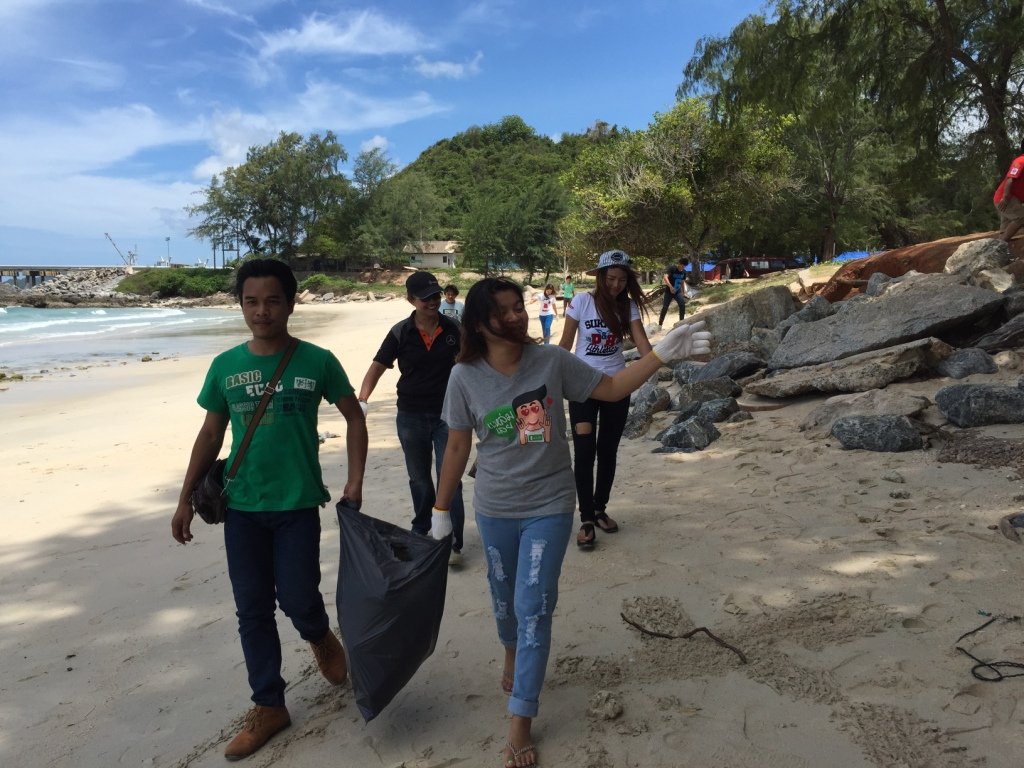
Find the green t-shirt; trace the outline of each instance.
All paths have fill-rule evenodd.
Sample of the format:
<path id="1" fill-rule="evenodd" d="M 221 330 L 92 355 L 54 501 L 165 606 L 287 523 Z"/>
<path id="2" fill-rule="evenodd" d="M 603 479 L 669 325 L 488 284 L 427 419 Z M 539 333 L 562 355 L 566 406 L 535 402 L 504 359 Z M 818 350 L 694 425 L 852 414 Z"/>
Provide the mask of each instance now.
<path id="1" fill-rule="evenodd" d="M 309 343 L 300 341 L 257 428 L 235 478 L 228 486 L 228 507 L 244 511 L 281 511 L 315 507 L 327 502 L 331 497 L 323 483 L 318 453 L 319 445 L 317 418 L 321 398 L 332 403 L 355 392 L 340 363 L 330 351 Z M 266 386 L 283 355 L 257 356 L 248 351 L 247 342 L 219 354 L 212 362 L 202 389 L 197 399 L 200 406 L 209 411 L 229 414 L 232 440 L 228 463 L 229 468 Z"/>
<path id="2" fill-rule="evenodd" d="M 570 299 L 574 297 L 574 284 L 568 281 L 561 284 L 562 296 L 566 299 Z"/>

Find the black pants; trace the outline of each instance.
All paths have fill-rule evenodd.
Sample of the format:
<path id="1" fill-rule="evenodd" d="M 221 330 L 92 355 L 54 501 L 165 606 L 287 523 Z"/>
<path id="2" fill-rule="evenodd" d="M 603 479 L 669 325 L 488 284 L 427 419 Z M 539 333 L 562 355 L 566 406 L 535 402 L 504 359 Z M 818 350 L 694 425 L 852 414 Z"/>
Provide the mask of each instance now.
<path id="1" fill-rule="evenodd" d="M 663 292 L 663 305 L 660 314 L 659 321 L 659 325 L 663 325 L 669 308 L 673 300 L 677 303 L 678 307 L 680 321 L 684 320 L 685 310 L 685 295 L 684 290 L 681 286 L 678 292 L 674 292 L 666 286 Z"/>
<path id="2" fill-rule="evenodd" d="M 615 477 L 618 446 L 626 424 L 630 401 L 628 397 L 616 402 L 607 402 L 591 399 L 581 403 L 569 401 L 569 409 L 574 449 L 574 472 L 581 522 L 594 522 L 596 513 L 605 512 Z M 592 429 L 589 434 L 577 435 L 576 426 L 580 423 L 589 423 Z M 595 482 L 595 458 L 597 469 L 597 474 Z"/>

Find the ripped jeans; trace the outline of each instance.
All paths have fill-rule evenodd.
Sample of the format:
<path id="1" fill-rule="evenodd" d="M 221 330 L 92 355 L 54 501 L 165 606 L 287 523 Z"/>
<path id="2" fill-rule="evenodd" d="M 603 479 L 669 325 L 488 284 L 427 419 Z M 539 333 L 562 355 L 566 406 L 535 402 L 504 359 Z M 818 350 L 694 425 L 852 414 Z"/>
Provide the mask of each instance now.
<path id="1" fill-rule="evenodd" d="M 560 571 L 574 523 L 572 514 L 558 514 L 519 519 L 499 518 L 476 513 L 476 522 L 488 563 L 487 574 L 499 639 L 504 647 L 517 649 L 513 691 L 507 704 L 510 714 L 531 718 L 537 715 L 551 644 L 552 615 L 557 602 Z"/>

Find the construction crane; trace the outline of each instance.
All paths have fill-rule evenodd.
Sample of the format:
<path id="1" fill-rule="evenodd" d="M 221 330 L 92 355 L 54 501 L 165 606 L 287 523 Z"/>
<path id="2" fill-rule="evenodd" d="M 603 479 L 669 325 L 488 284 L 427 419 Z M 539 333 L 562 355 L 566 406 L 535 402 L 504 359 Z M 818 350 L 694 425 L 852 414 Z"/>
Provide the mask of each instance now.
<path id="1" fill-rule="evenodd" d="M 126 266 L 131 267 L 136 265 L 137 261 L 137 253 L 129 249 L 126 257 L 122 252 L 112 238 L 109 233 L 104 233 L 106 237 L 110 242 Z"/>

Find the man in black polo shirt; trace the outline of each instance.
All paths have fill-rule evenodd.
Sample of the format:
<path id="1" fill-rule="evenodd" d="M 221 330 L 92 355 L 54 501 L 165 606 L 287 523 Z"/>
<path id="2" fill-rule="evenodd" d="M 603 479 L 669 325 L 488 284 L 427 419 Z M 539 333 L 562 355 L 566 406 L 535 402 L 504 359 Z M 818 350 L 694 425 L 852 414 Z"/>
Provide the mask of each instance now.
<path id="1" fill-rule="evenodd" d="M 433 274 L 420 271 L 412 274 L 406 281 L 407 299 L 415 308 L 410 316 L 393 326 L 385 338 L 364 377 L 358 396 L 359 401 L 366 402 L 385 371 L 398 363 L 400 377 L 397 386 L 397 432 L 405 457 L 414 511 L 412 530 L 423 535 L 429 535 L 436 488 L 431 473 L 431 457 L 439 477 L 448 436 L 448 427 L 440 417 L 450 373 L 459 350 L 461 330 L 457 322 L 439 312 L 442 290 Z M 454 536 L 450 565 L 461 565 L 465 514 L 461 482 L 452 500 L 450 512 Z"/>

